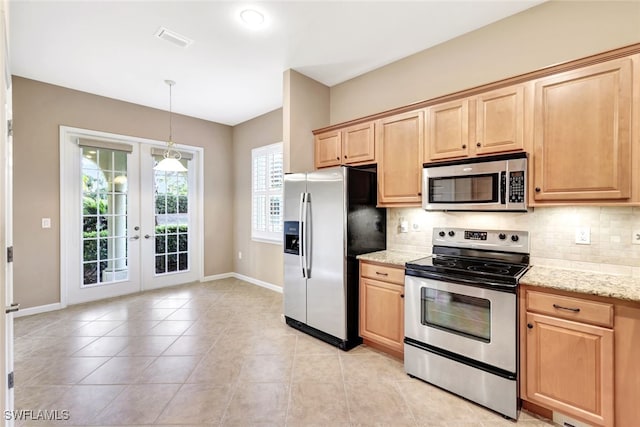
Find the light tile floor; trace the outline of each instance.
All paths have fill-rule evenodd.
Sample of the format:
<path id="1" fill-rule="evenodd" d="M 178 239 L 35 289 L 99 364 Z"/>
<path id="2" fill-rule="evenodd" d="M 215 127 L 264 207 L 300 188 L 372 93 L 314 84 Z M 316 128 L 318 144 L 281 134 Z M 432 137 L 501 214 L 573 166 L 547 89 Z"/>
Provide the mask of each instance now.
<path id="1" fill-rule="evenodd" d="M 15 409 L 32 410 L 34 418 L 40 410 L 57 411 L 61 419 L 67 410 L 71 419 L 59 421 L 20 421 L 17 426 L 97 425 L 264 426 L 511 426 L 515 424 L 488 410 L 406 375 L 400 362 L 365 346 L 344 352 L 288 327 L 281 321 L 282 295 L 235 279 L 226 279 L 154 291 L 72 307 L 59 311 L 16 319 L 15 325 Z M 552 425 L 522 411 L 517 424 L 530 427 Z"/>

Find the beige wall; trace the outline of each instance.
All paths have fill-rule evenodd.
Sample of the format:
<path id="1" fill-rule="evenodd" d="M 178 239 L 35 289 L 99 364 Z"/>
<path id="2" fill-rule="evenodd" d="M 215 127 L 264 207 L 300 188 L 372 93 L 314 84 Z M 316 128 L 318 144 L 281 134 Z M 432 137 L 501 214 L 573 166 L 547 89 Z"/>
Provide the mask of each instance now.
<path id="1" fill-rule="evenodd" d="M 167 137 L 167 112 L 72 90 L 14 76 L 13 102 L 14 120 L 14 211 L 15 269 L 14 288 L 15 298 L 24 308 L 60 302 L 60 251 L 59 226 L 60 222 L 59 161 L 59 126 L 63 125 L 164 141 Z M 232 272 L 233 260 L 229 250 L 233 245 L 233 215 L 231 204 L 233 195 L 232 176 L 232 127 L 179 115 L 173 117 L 174 140 L 181 144 L 204 147 L 204 276 Z M 52 228 L 43 230 L 40 225 L 43 217 L 52 218 Z"/>
<path id="2" fill-rule="evenodd" d="M 329 124 L 329 88 L 320 83 L 293 70 L 285 70 L 283 78 L 284 91 L 283 96 L 283 136 L 284 164 L 285 172 L 305 172 L 314 169 L 314 142 L 312 130 L 323 127 Z"/>
<path id="3" fill-rule="evenodd" d="M 282 141 L 283 129 L 283 114 L 281 108 L 238 125 L 233 128 L 234 198 L 234 245 L 233 252 L 235 272 L 246 276 L 279 286 L 283 286 L 283 248 L 281 244 L 272 244 L 253 241 L 251 237 L 251 175 L 252 149 L 258 147 Z M 242 252 L 242 259 L 238 258 L 238 252 Z"/>
<path id="4" fill-rule="evenodd" d="M 551 1 L 388 65 L 333 87 L 330 91 L 330 123 L 335 124 L 357 118 L 514 76 L 555 64 L 572 60 L 631 44 L 640 42 L 640 1 Z"/>

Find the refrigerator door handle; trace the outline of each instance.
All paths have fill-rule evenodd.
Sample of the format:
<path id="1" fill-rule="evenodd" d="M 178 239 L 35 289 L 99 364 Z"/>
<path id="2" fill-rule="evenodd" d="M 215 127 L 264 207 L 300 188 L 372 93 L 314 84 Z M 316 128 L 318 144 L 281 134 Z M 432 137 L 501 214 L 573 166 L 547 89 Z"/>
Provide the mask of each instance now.
<path id="1" fill-rule="evenodd" d="M 304 228 L 305 221 L 304 217 L 305 213 L 305 207 L 306 193 L 302 192 L 304 193 L 300 193 L 299 214 L 298 220 L 299 220 L 300 245 L 299 262 L 300 269 L 302 273 L 302 277 L 306 279 L 306 273 L 305 268 L 304 257 L 306 252 L 305 247 L 305 236 L 306 234 Z"/>
<path id="2" fill-rule="evenodd" d="M 304 256 L 304 266 L 305 270 L 306 278 L 310 278 L 311 273 L 310 272 L 311 269 L 310 262 L 312 254 L 311 253 L 311 243 L 312 237 L 309 232 L 312 227 L 311 221 L 311 217 L 309 214 L 309 209 L 311 206 L 311 193 L 305 193 L 307 194 L 305 202 L 304 215 L 304 229 L 303 234 L 305 255 Z"/>

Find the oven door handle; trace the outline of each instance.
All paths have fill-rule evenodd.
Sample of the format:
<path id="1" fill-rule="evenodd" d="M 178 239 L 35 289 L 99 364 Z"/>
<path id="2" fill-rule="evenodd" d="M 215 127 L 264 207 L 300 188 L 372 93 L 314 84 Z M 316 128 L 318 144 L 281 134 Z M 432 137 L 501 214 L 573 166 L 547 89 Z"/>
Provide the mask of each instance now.
<path id="1" fill-rule="evenodd" d="M 482 288 L 511 293 L 516 293 L 517 285 L 512 285 L 501 283 L 484 281 L 486 282 L 479 282 L 475 280 L 456 277 L 455 278 L 437 275 L 433 275 L 429 273 L 421 272 L 418 274 L 411 274 L 407 269 L 405 272 L 408 276 L 422 278 L 430 279 L 443 282 Z"/>

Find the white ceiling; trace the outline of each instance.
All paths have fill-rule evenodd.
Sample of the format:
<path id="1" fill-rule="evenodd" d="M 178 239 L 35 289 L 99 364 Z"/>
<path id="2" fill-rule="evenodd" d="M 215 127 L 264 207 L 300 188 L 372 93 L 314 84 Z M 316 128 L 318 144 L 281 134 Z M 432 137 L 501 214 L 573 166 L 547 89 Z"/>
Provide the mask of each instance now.
<path id="1" fill-rule="evenodd" d="M 230 125 L 234 125 L 282 106 L 282 72 L 290 68 L 331 86 L 541 3 L 544 0 L 460 1 L 290 1 L 278 2 L 264 1 L 251 3 L 235 1 L 93 1 L 35 1 L 15 0 L 10 2 L 10 67 L 15 75 L 168 111 L 169 95 L 164 80 L 171 79 L 177 82 L 173 89 L 173 110 L 178 113 Z M 239 22 L 238 12 L 248 7 L 258 9 L 266 15 L 267 21 L 261 29 L 249 30 Z M 194 40 L 190 47 L 183 49 L 153 36 L 161 25 Z"/>

